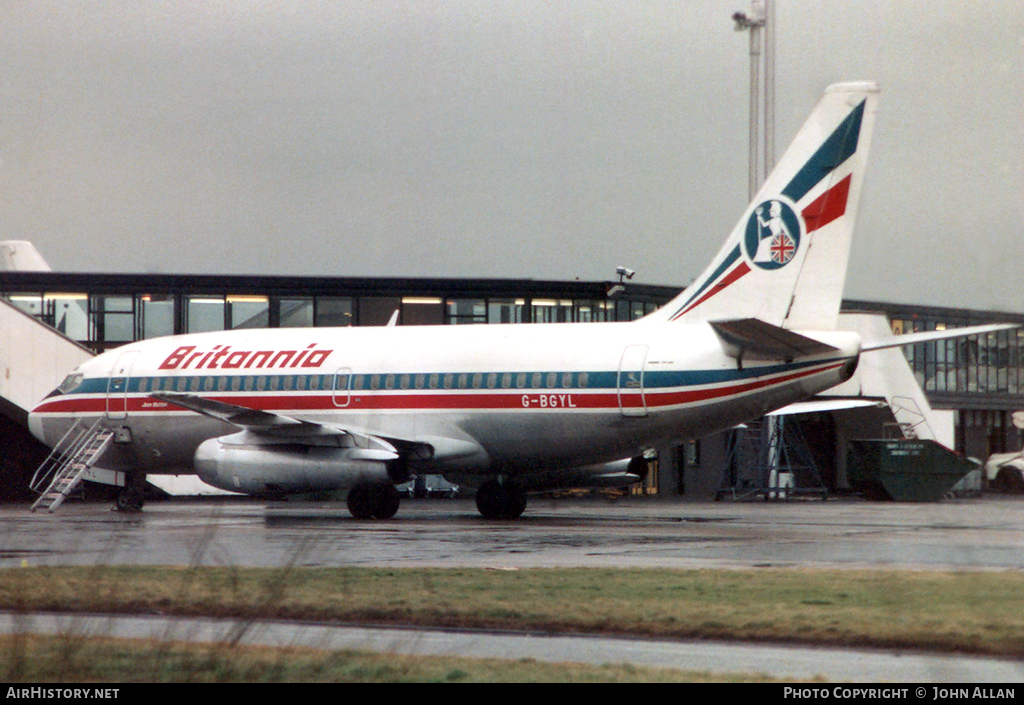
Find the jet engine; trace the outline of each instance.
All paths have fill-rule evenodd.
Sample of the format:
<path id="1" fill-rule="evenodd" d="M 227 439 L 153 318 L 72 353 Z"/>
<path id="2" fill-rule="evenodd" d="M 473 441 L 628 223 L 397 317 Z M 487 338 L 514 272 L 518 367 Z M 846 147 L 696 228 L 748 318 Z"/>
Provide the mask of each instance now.
<path id="1" fill-rule="evenodd" d="M 390 484 L 389 463 L 399 458 L 396 453 L 384 449 L 314 445 L 295 443 L 239 443 L 236 435 L 207 440 L 199 446 L 194 457 L 194 467 L 199 478 L 212 486 L 231 491 L 257 495 L 277 495 L 313 491 L 347 489 L 359 484 Z"/>

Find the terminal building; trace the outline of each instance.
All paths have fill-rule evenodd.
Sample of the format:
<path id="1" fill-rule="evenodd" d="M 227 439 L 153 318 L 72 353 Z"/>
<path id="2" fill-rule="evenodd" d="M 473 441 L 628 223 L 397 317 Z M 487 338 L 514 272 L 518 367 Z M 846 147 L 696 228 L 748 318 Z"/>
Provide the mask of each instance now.
<path id="1" fill-rule="evenodd" d="M 646 315 L 678 294 L 680 288 L 636 284 L 626 281 L 586 282 L 486 279 L 430 279 L 55 273 L 47 271 L 0 271 L 0 332 L 6 376 L 0 382 L 2 497 L 20 497 L 44 450 L 26 433 L 26 412 L 84 358 L 133 341 L 168 335 L 239 328 L 386 325 L 397 312 L 397 325 L 464 325 L 578 323 L 633 320 Z M 798 429 L 817 469 L 803 482 L 833 492 L 844 490 L 843 440 L 866 434 L 872 438 L 898 431 L 911 435 L 916 422 L 906 414 L 931 415 L 934 435 L 953 451 L 980 459 L 1022 448 L 1022 432 L 1011 421 L 1011 414 L 1024 408 L 1024 328 L 905 347 L 901 352 L 921 398 L 913 402 L 914 391 L 870 394 L 865 384 L 850 394 L 875 398 L 873 406 L 848 405 L 853 416 L 844 420 L 841 403 L 793 416 L 786 427 Z M 741 481 L 736 466 L 743 428 L 669 449 L 658 449 L 657 462 L 640 492 L 712 498 Z M 896 334 L 997 322 L 1024 323 L 1022 314 L 844 300 L 844 315 L 881 319 Z"/>

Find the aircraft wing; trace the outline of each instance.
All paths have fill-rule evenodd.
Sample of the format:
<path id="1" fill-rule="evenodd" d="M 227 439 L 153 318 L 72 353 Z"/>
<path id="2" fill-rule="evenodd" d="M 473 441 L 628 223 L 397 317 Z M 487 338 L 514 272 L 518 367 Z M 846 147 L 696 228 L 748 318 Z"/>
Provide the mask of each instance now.
<path id="1" fill-rule="evenodd" d="M 354 446 L 364 448 L 375 448 L 397 453 L 397 449 L 387 440 L 378 436 L 301 420 L 287 416 L 218 401 L 191 394 L 168 392 L 159 392 L 148 395 L 153 398 L 173 404 L 210 417 L 225 421 L 257 435 L 286 439 L 299 443 L 312 443 L 326 437 L 336 437 L 342 446 Z"/>
<path id="2" fill-rule="evenodd" d="M 781 327 L 753 318 L 709 322 L 711 326 L 725 346 L 727 354 L 738 359 L 790 360 L 812 355 L 839 351 L 835 347 Z"/>
<path id="3" fill-rule="evenodd" d="M 325 439 L 333 438 L 340 446 L 382 450 L 414 460 L 448 459 L 473 456 L 483 450 L 474 441 L 444 436 L 428 436 L 421 438 L 408 438 L 372 430 L 349 427 L 342 428 L 294 418 L 289 416 L 236 405 L 191 394 L 171 392 L 154 392 L 149 396 L 237 426 L 253 434 L 269 439 L 286 440 L 294 443 L 323 444 Z"/>
<path id="4" fill-rule="evenodd" d="M 326 429 L 322 425 L 306 422 L 282 415 L 218 401 L 191 394 L 168 392 L 156 392 L 149 395 L 153 398 L 173 404 L 235 425 L 252 432 L 275 433 L 283 435 L 318 435 L 318 429 Z"/>

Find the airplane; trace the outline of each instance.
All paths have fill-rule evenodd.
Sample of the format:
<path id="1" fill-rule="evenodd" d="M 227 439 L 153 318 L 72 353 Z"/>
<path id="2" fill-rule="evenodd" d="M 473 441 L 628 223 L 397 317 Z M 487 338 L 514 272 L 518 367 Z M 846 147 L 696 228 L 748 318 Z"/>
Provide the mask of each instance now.
<path id="1" fill-rule="evenodd" d="M 419 474 L 438 474 L 459 485 L 475 488 L 478 511 L 488 519 L 513 519 L 524 513 L 529 492 L 557 488 L 622 484 L 639 481 L 645 452 L 733 427 L 819 393 L 852 377 L 862 352 L 927 340 L 975 334 L 1014 326 L 979 326 L 870 341 L 836 327 L 850 245 L 879 92 L 876 83 L 860 82 L 831 85 L 706 270 L 674 300 L 647 316 L 632 322 L 236 330 L 174 336 L 131 343 L 84 362 L 29 414 L 30 432 L 51 447 L 81 418 L 114 430 L 117 440 L 102 458 L 103 467 L 127 472 L 124 508 L 141 507 L 141 480 L 147 474 L 193 474 L 212 486 L 259 497 L 325 490 L 347 490 L 347 507 L 354 518 L 392 518 L 400 506 L 396 486 Z"/>

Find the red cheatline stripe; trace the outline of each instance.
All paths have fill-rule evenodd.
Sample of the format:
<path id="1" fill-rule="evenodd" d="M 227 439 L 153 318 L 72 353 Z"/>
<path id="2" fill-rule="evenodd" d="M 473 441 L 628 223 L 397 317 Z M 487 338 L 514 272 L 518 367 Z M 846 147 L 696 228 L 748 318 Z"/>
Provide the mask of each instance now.
<path id="1" fill-rule="evenodd" d="M 807 206 L 802 212 L 808 233 L 820 228 L 845 214 L 852 173 L 824 193 Z"/>
<path id="2" fill-rule="evenodd" d="M 678 318 L 691 310 L 714 295 L 718 293 L 750 271 L 748 264 L 745 261 L 741 263 L 718 282 L 710 288 L 710 290 L 697 300 L 678 313 L 674 318 Z"/>
<path id="3" fill-rule="evenodd" d="M 564 393 L 533 390 L 516 390 L 504 393 L 489 393 L 415 394 L 399 392 L 353 395 L 348 406 L 336 407 L 330 396 L 267 395 L 245 397 L 213 396 L 209 399 L 265 411 L 343 411 L 433 409 L 581 409 L 614 410 L 620 406 L 618 390 L 583 393 Z M 669 391 L 643 390 L 647 408 L 654 408 L 707 401 L 766 388 L 834 369 L 842 365 L 844 360 L 771 378 L 696 389 L 680 389 Z M 106 413 L 106 397 L 56 399 L 38 408 L 36 413 Z M 128 413 L 153 412 L 181 412 L 183 408 L 144 397 L 128 398 Z M 622 391 L 622 404 L 627 408 L 640 407 L 640 391 Z M 111 412 L 125 412 L 120 402 Z"/>
<path id="4" fill-rule="evenodd" d="M 829 371 L 840 367 L 845 361 L 840 361 L 828 365 L 824 367 L 805 370 L 780 377 L 759 380 L 727 387 L 688 391 L 656 392 L 647 392 L 648 406 L 662 407 L 709 400 L 766 388 L 823 372 Z M 656 400 L 654 404 L 650 402 L 651 398 Z"/>

